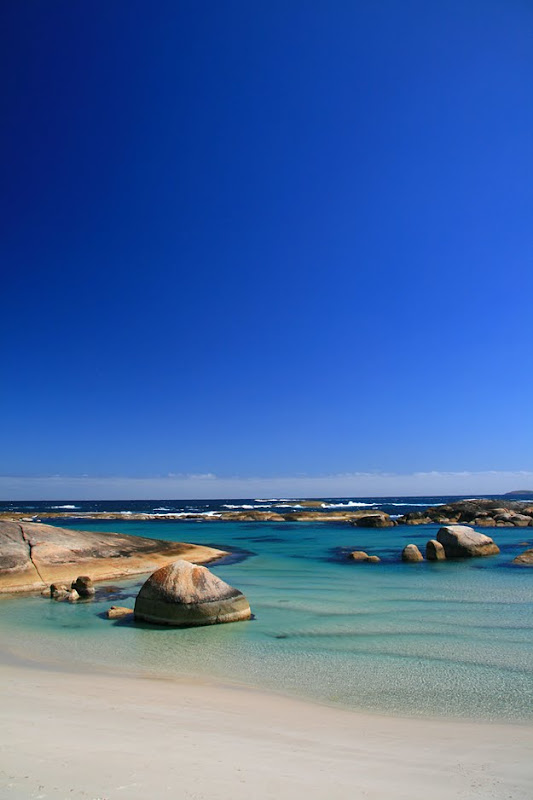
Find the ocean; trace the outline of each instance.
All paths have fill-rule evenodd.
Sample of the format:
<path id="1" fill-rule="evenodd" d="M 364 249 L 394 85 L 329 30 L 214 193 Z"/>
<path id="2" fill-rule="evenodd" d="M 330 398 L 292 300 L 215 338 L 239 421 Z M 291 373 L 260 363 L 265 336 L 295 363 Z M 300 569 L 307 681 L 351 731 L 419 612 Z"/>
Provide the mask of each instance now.
<path id="1" fill-rule="evenodd" d="M 207 544 L 231 551 L 232 556 L 210 567 L 218 576 L 246 593 L 255 617 L 251 621 L 184 630 L 108 621 L 103 614 L 111 604 L 133 606 L 135 596 L 145 577 L 99 587 L 96 601 L 75 604 L 59 603 L 38 596 L 0 597 L 0 640 L 2 649 L 17 657 L 77 669 L 106 669 L 172 678 L 197 678 L 237 683 L 365 711 L 409 716 L 446 717 L 520 722 L 533 719 L 533 569 L 510 565 L 513 557 L 533 543 L 533 528 L 482 529 L 501 546 L 499 556 L 453 562 L 404 564 L 398 559 L 404 545 L 412 541 L 423 550 L 426 540 L 434 538 L 439 526 L 398 526 L 381 529 L 355 528 L 343 522 L 237 522 L 209 519 L 221 511 L 283 504 L 296 509 L 299 504 L 289 498 L 248 500 L 200 501 L 71 501 L 3 503 L 0 508 L 33 515 L 56 509 L 73 516 L 45 522 L 88 530 L 115 531 L 163 539 Z M 377 508 L 396 514 L 458 499 L 449 497 L 415 498 L 324 498 L 324 508 Z M 156 515 L 146 520 L 92 520 L 76 516 L 77 512 L 118 511 Z M 355 549 L 381 556 L 380 564 L 349 562 L 346 554 Z M 165 519 L 162 515 L 196 511 L 206 515 L 198 520 Z"/>

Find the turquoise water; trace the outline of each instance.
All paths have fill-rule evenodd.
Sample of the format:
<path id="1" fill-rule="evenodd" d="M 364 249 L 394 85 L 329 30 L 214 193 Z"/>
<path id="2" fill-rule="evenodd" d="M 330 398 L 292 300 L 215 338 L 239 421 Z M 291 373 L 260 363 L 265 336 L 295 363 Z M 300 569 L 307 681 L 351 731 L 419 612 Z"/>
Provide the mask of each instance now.
<path id="1" fill-rule="evenodd" d="M 215 573 L 246 593 L 256 618 L 247 622 L 184 630 L 141 626 L 108 621 L 100 615 L 112 604 L 132 605 L 142 579 L 121 583 L 118 595 L 101 594 L 95 602 L 75 604 L 57 603 L 40 597 L 4 598 L 0 601 L 1 637 L 5 647 L 18 655 L 75 665 L 108 667 L 167 676 L 200 676 L 234 681 L 354 708 L 397 714 L 515 720 L 533 719 L 533 569 L 509 566 L 511 560 L 533 536 L 529 529 L 484 529 L 502 548 L 499 556 L 462 562 L 403 564 L 398 560 L 402 547 L 410 541 L 422 545 L 436 534 L 438 526 L 358 529 L 345 524 L 318 523 L 122 522 L 77 522 L 76 527 L 92 530 L 115 530 L 160 538 L 210 544 L 238 552 L 243 560 L 211 566 Z M 376 565 L 346 561 L 346 551 L 359 548 L 384 559 Z"/>

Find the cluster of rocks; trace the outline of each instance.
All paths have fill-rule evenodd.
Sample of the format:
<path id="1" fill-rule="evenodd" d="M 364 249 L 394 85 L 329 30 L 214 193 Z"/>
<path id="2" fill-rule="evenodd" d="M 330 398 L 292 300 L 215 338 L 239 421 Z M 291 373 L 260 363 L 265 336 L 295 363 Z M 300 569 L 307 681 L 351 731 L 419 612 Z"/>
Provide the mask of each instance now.
<path id="1" fill-rule="evenodd" d="M 52 583 L 48 590 L 42 591 L 42 596 L 48 596 L 55 600 L 61 601 L 66 600 L 73 602 L 82 599 L 89 599 L 93 598 L 95 594 L 95 590 L 92 579 L 88 576 L 78 576 L 69 586 L 59 583 Z"/>
<path id="2" fill-rule="evenodd" d="M 425 552 L 425 559 L 429 561 L 439 561 L 450 559 L 478 557 L 494 555 L 500 552 L 499 548 L 490 537 L 475 531 L 471 527 L 459 525 L 443 526 L 438 532 L 436 539 L 432 539 L 427 542 Z M 407 563 L 418 563 L 424 561 L 424 557 L 416 543 L 409 543 L 402 549 L 401 560 Z M 354 551 L 348 555 L 350 559 L 363 562 L 378 563 L 381 559 L 376 555 L 369 556 L 365 551 Z M 513 563 L 522 564 L 533 564 L 533 549 L 526 551 L 515 559 Z"/>
<path id="3" fill-rule="evenodd" d="M 121 619 L 133 616 L 136 620 L 175 627 L 192 627 L 246 620 L 252 616 L 249 604 L 243 593 L 223 581 L 204 567 L 182 560 L 178 560 L 155 571 L 142 586 L 136 599 L 135 609 L 113 606 L 106 612 L 107 619 Z M 91 577 L 81 575 L 69 586 L 55 583 L 41 594 L 58 601 L 75 601 L 94 597 L 95 591 Z"/>
<path id="4" fill-rule="evenodd" d="M 398 524 L 418 525 L 439 523 L 444 524 L 467 524 L 479 527 L 524 527 L 533 526 L 533 505 L 516 501 L 507 501 L 504 506 L 501 500 L 474 499 L 472 500 L 464 500 L 444 505 L 429 507 L 424 511 L 418 512 L 410 512 L 397 519 Z"/>

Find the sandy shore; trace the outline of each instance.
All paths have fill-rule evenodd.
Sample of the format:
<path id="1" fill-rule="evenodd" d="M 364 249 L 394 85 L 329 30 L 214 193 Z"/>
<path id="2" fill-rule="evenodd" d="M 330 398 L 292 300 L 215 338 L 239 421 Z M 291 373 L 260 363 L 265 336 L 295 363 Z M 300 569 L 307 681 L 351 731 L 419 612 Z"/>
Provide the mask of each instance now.
<path id="1" fill-rule="evenodd" d="M 87 800 L 140 800 L 168 798 L 183 800 L 293 800 L 300 797 L 309 800 L 390 800 L 449 800 L 455 798 L 530 800 L 533 794 L 533 727 L 389 718 L 344 711 L 238 687 L 100 674 L 71 674 L 14 664 L 0 665 L 2 723 L 0 748 L 0 795 L 7 800 L 83 798 Z"/>

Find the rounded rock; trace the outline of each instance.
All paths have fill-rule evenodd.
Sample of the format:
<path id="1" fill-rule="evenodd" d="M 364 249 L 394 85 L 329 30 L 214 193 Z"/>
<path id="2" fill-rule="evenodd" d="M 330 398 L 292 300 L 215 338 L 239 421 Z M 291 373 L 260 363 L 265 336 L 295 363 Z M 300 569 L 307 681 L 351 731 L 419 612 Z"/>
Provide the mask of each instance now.
<path id="1" fill-rule="evenodd" d="M 142 587 L 136 599 L 134 613 L 137 620 L 159 624 L 181 627 L 191 627 L 246 620 L 251 617 L 250 606 L 245 596 L 238 590 L 226 583 L 209 571 L 206 567 L 195 565 L 182 559 L 155 571 Z"/>
<path id="2" fill-rule="evenodd" d="M 517 556 L 513 559 L 512 563 L 524 566 L 533 566 L 533 549 L 527 549 L 522 553 Z"/>
<path id="3" fill-rule="evenodd" d="M 419 549 L 416 545 L 411 543 L 405 546 L 402 552 L 401 558 L 403 562 L 411 563 L 415 563 L 423 561 L 424 559 Z"/>
<path id="4" fill-rule="evenodd" d="M 437 539 L 443 546 L 447 558 L 476 557 L 494 555 L 500 552 L 498 546 L 494 543 L 493 539 L 483 534 L 477 532 L 472 528 L 468 526 L 458 525 L 451 525 L 440 528 L 438 532 Z"/>
<path id="5" fill-rule="evenodd" d="M 426 547 L 426 559 L 430 561 L 437 561 L 446 560 L 446 554 L 443 545 L 439 541 L 432 539 L 427 542 Z"/>
<path id="6" fill-rule="evenodd" d="M 75 581 L 72 581 L 71 588 L 77 591 L 81 597 L 86 597 L 93 596 L 95 592 L 92 579 L 88 576 L 78 576 Z"/>
<path id="7" fill-rule="evenodd" d="M 356 561 L 366 561 L 369 557 L 367 553 L 363 551 L 354 551 L 349 554 L 349 558 Z"/>

